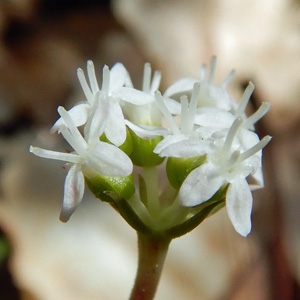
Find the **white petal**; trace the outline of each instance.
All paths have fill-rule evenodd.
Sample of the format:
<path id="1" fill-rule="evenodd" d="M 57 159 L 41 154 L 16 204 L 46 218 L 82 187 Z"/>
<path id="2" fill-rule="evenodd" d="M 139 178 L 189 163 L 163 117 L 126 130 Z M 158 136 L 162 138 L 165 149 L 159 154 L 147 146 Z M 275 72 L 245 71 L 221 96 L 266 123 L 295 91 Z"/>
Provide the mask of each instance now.
<path id="1" fill-rule="evenodd" d="M 226 205 L 228 214 L 231 221 L 236 231 L 240 234 L 245 237 L 250 233 L 251 229 L 251 219 L 252 203 L 253 201 L 251 192 L 248 184 L 245 179 L 240 179 L 229 185 L 226 197 Z"/>
<path id="2" fill-rule="evenodd" d="M 197 80 L 192 78 L 183 78 L 172 84 L 172 85 L 168 87 L 163 95 L 165 97 L 169 97 L 176 94 L 181 93 L 187 92 L 188 91 L 192 91 L 194 83 L 198 81 Z"/>
<path id="3" fill-rule="evenodd" d="M 228 134 L 229 129 L 228 131 L 228 129 L 224 129 L 216 131 L 210 136 L 215 140 L 218 140 L 225 139 Z"/>
<path id="4" fill-rule="evenodd" d="M 67 127 L 61 127 L 60 130 L 61 133 L 65 139 L 79 155 L 83 156 L 87 148 L 87 143 L 76 126 L 74 124 L 72 120 L 66 111 L 61 107 L 60 112 L 60 113 L 64 121 L 67 125 Z"/>
<path id="5" fill-rule="evenodd" d="M 161 80 L 161 72 L 159 71 L 155 71 L 153 76 L 151 85 L 150 92 L 153 93 L 157 90 L 159 89 L 159 87 Z"/>
<path id="6" fill-rule="evenodd" d="M 227 91 L 220 85 L 221 86 L 210 86 L 208 92 L 209 97 L 215 102 L 216 107 L 217 107 L 224 110 L 229 111 L 236 107 L 236 102 L 232 99 Z"/>
<path id="7" fill-rule="evenodd" d="M 210 143 L 207 141 L 200 140 L 196 139 L 186 139 L 173 143 L 166 147 L 160 152 L 160 156 L 165 157 L 175 157 L 182 158 L 186 157 L 186 158 L 204 155 L 210 152 Z"/>
<path id="8" fill-rule="evenodd" d="M 113 143 L 114 145 L 119 146 L 123 144 L 125 142 L 126 138 L 126 129 L 124 117 L 120 106 L 119 103 L 114 102 L 110 102 L 109 107 L 109 113 L 107 117 L 107 121 L 105 130 L 105 134 L 109 141 Z"/>
<path id="9" fill-rule="evenodd" d="M 81 68 L 78 68 L 77 73 L 78 78 L 83 91 L 88 101 L 91 103 L 94 96 L 86 80 L 86 78 L 84 72 Z"/>
<path id="10" fill-rule="evenodd" d="M 165 97 L 163 97 L 164 102 L 166 106 L 170 113 L 176 115 L 180 115 L 181 113 L 181 103 L 173 99 Z"/>
<path id="11" fill-rule="evenodd" d="M 169 133 L 170 132 L 166 129 L 161 127 L 152 126 L 148 125 L 141 125 L 139 126 L 127 120 L 125 120 L 125 124 L 138 136 L 144 139 L 150 139 L 154 138 L 158 136 L 163 136 Z"/>
<path id="12" fill-rule="evenodd" d="M 84 136 L 86 140 L 90 145 L 98 141 L 100 136 L 101 136 L 104 131 L 109 113 L 109 102 L 105 100 L 101 99 L 101 93 L 98 93 L 97 98 L 94 104 L 91 108 L 90 116 L 88 121 L 84 128 Z"/>
<path id="13" fill-rule="evenodd" d="M 263 174 L 261 166 L 260 168 L 258 168 L 256 172 L 253 174 L 247 177 L 247 181 L 250 187 L 251 191 L 253 191 L 264 187 L 264 181 Z"/>
<path id="14" fill-rule="evenodd" d="M 89 113 L 89 109 L 90 105 L 86 102 L 84 102 L 76 105 L 68 111 L 68 113 L 76 127 L 78 127 L 85 124 L 87 121 Z M 62 118 L 59 118 L 52 127 L 50 131 L 52 133 L 59 131 L 62 126 L 66 126 L 66 124 Z"/>
<path id="15" fill-rule="evenodd" d="M 243 161 L 239 164 L 244 167 L 249 169 L 250 171 L 250 173 L 245 173 L 244 178 L 250 174 L 255 174 L 258 169 L 261 168 L 261 155 L 260 155 L 257 153 L 255 154 L 244 161 Z"/>
<path id="16" fill-rule="evenodd" d="M 72 214 L 75 210 L 78 205 L 81 201 L 83 197 L 85 187 L 84 178 L 83 174 L 80 168 L 76 165 L 75 165 L 70 168 L 70 169 L 66 177 L 64 188 L 64 192 L 63 205 L 60 217 L 61 222 L 67 222 Z"/>
<path id="17" fill-rule="evenodd" d="M 234 116 L 230 113 L 226 111 L 213 107 L 204 107 L 206 108 L 201 108 L 197 110 L 197 113 L 195 117 L 195 124 L 207 127 L 219 128 L 221 129 L 226 128 L 230 128 L 234 120 Z"/>
<path id="18" fill-rule="evenodd" d="M 123 86 L 128 80 L 129 75 L 128 72 L 122 63 L 118 62 L 111 68 L 110 73 L 110 86 L 109 88 L 110 92 L 114 92 L 117 89 Z"/>
<path id="19" fill-rule="evenodd" d="M 255 132 L 242 128 L 241 127 L 239 137 L 240 141 L 243 146 L 245 150 L 247 150 L 251 148 L 257 144 L 258 144 L 260 140 L 258 136 Z"/>
<path id="20" fill-rule="evenodd" d="M 195 130 L 195 131 L 199 137 L 200 138 L 204 139 L 205 140 L 210 138 L 214 135 L 215 137 L 215 133 L 218 132 L 219 128 L 202 127 L 200 127 Z M 224 137 L 223 135 L 222 137 Z"/>
<path id="21" fill-rule="evenodd" d="M 98 84 L 95 72 L 94 64 L 93 61 L 89 60 L 87 62 L 87 68 L 88 76 L 92 92 L 95 95 L 99 90 Z"/>
<path id="22" fill-rule="evenodd" d="M 163 140 L 158 143 L 153 151 L 153 152 L 158 154 L 161 155 L 161 152 L 166 148 L 173 145 L 173 144 L 183 140 L 189 139 L 183 134 L 173 134 L 175 135 L 170 135 L 166 136 Z M 167 156 L 169 155 L 165 155 L 163 156 Z"/>
<path id="23" fill-rule="evenodd" d="M 79 163 L 83 160 L 82 159 L 79 155 L 71 153 L 64 153 L 50 150 L 42 149 L 38 147 L 30 146 L 29 151 L 35 155 L 41 157 L 51 159 L 64 161 L 72 163 Z"/>
<path id="24" fill-rule="evenodd" d="M 180 202 L 183 206 L 195 206 L 201 204 L 206 201 L 210 199 L 219 189 L 225 182 L 223 178 L 219 174 L 218 170 L 215 165 L 209 163 L 205 163 L 191 172 L 187 177 L 180 188 L 178 197 Z"/>
<path id="25" fill-rule="evenodd" d="M 120 98 L 122 100 L 133 104 L 140 105 L 146 104 L 154 101 L 154 96 L 151 95 L 141 91 L 139 91 L 133 88 L 127 87 L 122 87 L 114 91 L 113 92 L 113 96 Z"/>
<path id="26" fill-rule="evenodd" d="M 101 174 L 107 176 L 117 176 L 121 177 L 130 175 L 132 172 L 133 166 L 131 161 L 129 157 L 121 150 L 113 145 L 103 142 L 99 142 L 95 148 L 91 151 L 86 159 L 88 166 L 96 171 Z"/>

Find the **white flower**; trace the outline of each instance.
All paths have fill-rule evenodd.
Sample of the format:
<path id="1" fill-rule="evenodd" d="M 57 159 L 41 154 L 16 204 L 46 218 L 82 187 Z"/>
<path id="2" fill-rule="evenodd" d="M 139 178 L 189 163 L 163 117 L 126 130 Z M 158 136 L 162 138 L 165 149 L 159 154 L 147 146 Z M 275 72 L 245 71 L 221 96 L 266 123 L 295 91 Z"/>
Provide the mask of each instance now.
<path id="1" fill-rule="evenodd" d="M 197 130 L 201 135 L 205 139 L 209 138 L 216 132 L 226 129 L 230 128 L 236 118 L 241 117 L 244 121 L 242 127 L 248 129 L 254 130 L 254 124 L 260 119 L 270 110 L 271 104 L 267 102 L 263 102 L 261 106 L 254 114 L 247 118 L 245 111 L 247 105 L 253 92 L 254 88 L 254 85 L 251 81 L 244 92 L 240 102 L 237 107 L 234 114 L 230 112 L 214 107 L 202 107 L 197 109 L 197 113 L 195 117 L 195 124 L 200 126 Z"/>
<path id="2" fill-rule="evenodd" d="M 175 119 L 166 106 L 163 97 L 157 91 L 156 96 L 157 103 L 170 127 L 166 132 L 162 141 L 158 143 L 154 151 L 156 153 L 163 157 L 192 157 L 206 154 L 209 149 L 210 145 L 209 141 L 204 141 L 195 128 L 194 123 L 197 107 L 197 103 L 201 88 L 199 83 L 195 83 L 194 85 L 190 102 L 188 100 L 187 96 L 183 96 L 180 98 L 181 102 L 181 113 L 180 126 L 177 124 Z"/>
<path id="3" fill-rule="evenodd" d="M 197 107 L 216 107 L 223 110 L 230 111 L 234 111 L 237 105 L 236 103 L 230 96 L 226 89 L 226 88 L 231 81 L 233 77 L 235 72 L 231 71 L 225 80 L 221 84 L 217 85 L 213 84 L 216 66 L 216 57 L 214 56 L 211 61 L 210 68 L 208 76 L 206 70 L 207 69 L 206 65 L 203 65 L 200 72 L 200 79 L 188 78 L 183 78 L 177 81 L 173 84 L 165 91 L 164 96 L 167 97 L 171 97 L 177 94 L 181 95 L 186 94 L 192 91 L 194 82 L 200 82 L 201 86 L 201 90 L 198 99 Z"/>
<path id="4" fill-rule="evenodd" d="M 100 90 L 98 85 L 93 62 L 88 60 L 87 65 L 87 70 L 90 86 L 88 84 L 82 69 L 78 69 L 77 74 L 84 93 L 86 97 L 87 101 L 78 104 L 68 111 L 74 123 L 77 127 L 85 124 L 91 116 L 97 95 L 100 94 L 100 100 L 108 102 L 108 107 L 106 125 L 104 132 L 106 136 L 114 145 L 119 146 L 123 144 L 126 138 L 126 130 L 123 113 L 120 104 L 121 101 L 125 101 L 133 104 L 140 105 L 150 102 L 152 98 L 144 93 L 127 86 L 132 86 L 129 75 L 122 63 L 116 63 L 111 70 L 106 66 L 104 66 L 103 71 L 102 85 Z M 63 121 L 61 118 L 53 125 L 51 132 L 59 131 Z"/>
<path id="5" fill-rule="evenodd" d="M 162 157 L 166 157 L 170 156 L 177 157 L 191 157 L 206 154 L 208 143 L 201 140 L 194 128 L 194 122 L 197 106 L 197 100 L 200 90 L 200 84 L 195 82 L 190 103 L 185 95 L 181 97 L 181 114 L 180 127 L 177 123 L 175 119 L 172 115 L 165 102 L 166 98 L 163 98 L 158 90 L 154 94 L 156 101 L 155 105 L 160 109 L 161 113 L 165 118 L 170 128 L 157 127 L 155 126 L 136 125 L 128 121 L 126 123 L 139 137 L 146 139 L 150 139 L 158 136 L 162 136 L 165 138 L 158 143 L 154 150 L 154 153 L 158 154 Z"/>
<path id="6" fill-rule="evenodd" d="M 219 190 L 222 185 L 229 184 L 226 196 L 226 203 L 227 211 L 233 225 L 238 233 L 243 236 L 247 236 L 251 229 L 252 194 L 246 178 L 257 172 L 261 167 L 261 149 L 270 141 L 271 137 L 267 136 L 260 141 L 254 132 L 241 128 L 243 121 L 240 116 L 231 126 L 225 139 L 217 139 L 215 142 L 215 149 L 211 153 L 207 155 L 207 162 L 202 165 L 191 172 L 183 183 L 179 191 L 179 199 L 183 206 L 192 206 L 199 205 L 208 200 Z"/>
<path id="7" fill-rule="evenodd" d="M 84 172 L 91 170 L 106 176 L 129 176 L 132 172 L 132 163 L 128 156 L 122 151 L 113 145 L 99 141 L 99 132 L 102 133 L 105 126 L 105 114 L 107 107 L 106 103 L 103 104 L 99 99 L 95 99 L 98 105 L 94 105 L 94 109 L 89 123 L 87 123 L 88 129 L 85 130 L 85 137 L 83 137 L 74 123 L 70 114 L 63 107 L 59 107 L 58 110 L 62 121 L 59 127 L 60 132 L 75 151 L 71 153 L 64 153 L 42 149 L 37 147 L 30 146 L 30 152 L 38 156 L 46 158 L 65 161 L 72 164 L 65 179 L 63 206 L 60 219 L 65 223 L 69 218 L 83 198 L 84 190 Z"/>
<path id="8" fill-rule="evenodd" d="M 143 105 L 136 105 L 128 102 L 124 103 L 123 107 L 122 107 L 127 119 L 131 122 L 138 124 L 155 124 L 157 125 L 161 123 L 161 113 L 155 103 L 154 93 L 159 87 L 161 79 L 161 71 L 155 71 L 151 79 L 152 72 L 150 63 L 145 63 L 144 68 L 142 86 L 142 92 L 148 95 L 148 97 L 151 97 L 151 101 Z"/>

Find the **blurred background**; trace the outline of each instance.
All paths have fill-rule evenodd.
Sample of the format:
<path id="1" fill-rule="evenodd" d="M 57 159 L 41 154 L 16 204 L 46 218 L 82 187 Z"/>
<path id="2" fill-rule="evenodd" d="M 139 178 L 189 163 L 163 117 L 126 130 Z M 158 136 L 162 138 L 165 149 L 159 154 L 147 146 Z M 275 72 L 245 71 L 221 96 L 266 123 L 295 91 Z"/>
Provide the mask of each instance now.
<path id="1" fill-rule="evenodd" d="M 218 61 L 215 83 L 220 83 L 233 68 L 237 73 L 229 88 L 237 102 L 250 79 L 256 86 L 249 109 L 255 109 L 264 101 L 272 102 L 272 110 L 256 125 L 259 135 L 271 134 L 274 138 L 264 150 L 265 189 L 254 192 L 253 231 L 246 239 L 237 234 L 230 223 L 225 210 L 211 217 L 191 233 L 174 241 L 171 246 L 156 299 L 175 300 L 187 299 L 192 300 L 300 300 L 300 98 L 300 1 L 296 0 L 125 0 L 105 1 L 93 0 L 0 0 L 0 299 L 11 300 L 78 300 L 95 299 L 114 300 L 127 299 L 134 279 L 137 261 L 135 232 L 107 205 L 95 199 L 87 193 L 84 200 L 67 224 L 61 224 L 58 220 L 61 204 L 65 173 L 59 162 L 40 159 L 28 153 L 28 148 L 31 144 L 50 149 L 63 150 L 67 147 L 59 136 L 50 135 L 49 130 L 57 117 L 56 107 L 63 104 L 67 109 L 84 98 L 76 77 L 76 68 L 86 68 L 86 60 L 93 59 L 100 79 L 103 65 L 111 66 L 119 60 L 126 66 L 136 87 L 140 87 L 144 62 L 150 61 L 154 69 L 162 70 L 161 91 L 180 77 L 197 76 L 202 64 L 209 63 L 212 55 L 217 55 Z"/>

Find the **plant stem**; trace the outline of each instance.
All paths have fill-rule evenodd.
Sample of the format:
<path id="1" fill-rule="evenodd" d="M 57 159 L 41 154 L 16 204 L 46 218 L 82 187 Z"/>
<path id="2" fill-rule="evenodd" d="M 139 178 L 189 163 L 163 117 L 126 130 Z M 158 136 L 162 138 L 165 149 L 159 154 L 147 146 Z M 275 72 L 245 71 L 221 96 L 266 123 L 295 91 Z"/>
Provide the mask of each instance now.
<path id="1" fill-rule="evenodd" d="M 154 299 L 155 293 L 159 282 L 163 267 L 166 256 L 171 239 L 169 238 L 153 236 L 138 233 L 138 251 L 139 255 L 138 264 L 138 268 L 134 286 L 129 300 L 150 300 Z"/>
<path id="2" fill-rule="evenodd" d="M 158 215 L 160 211 L 159 195 L 158 190 L 158 171 L 156 167 L 144 167 L 143 169 L 143 173 L 146 186 L 147 196 L 147 206 L 150 214 L 154 217 Z"/>

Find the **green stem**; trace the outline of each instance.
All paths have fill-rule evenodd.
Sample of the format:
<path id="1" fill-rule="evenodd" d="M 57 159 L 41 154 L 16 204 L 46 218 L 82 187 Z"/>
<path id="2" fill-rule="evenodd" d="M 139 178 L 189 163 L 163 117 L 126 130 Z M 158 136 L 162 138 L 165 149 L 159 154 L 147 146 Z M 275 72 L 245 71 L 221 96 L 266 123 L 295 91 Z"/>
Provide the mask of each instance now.
<path id="1" fill-rule="evenodd" d="M 158 188 L 158 179 L 157 168 L 155 167 L 144 167 L 143 169 L 143 173 L 146 186 L 147 198 L 147 206 L 150 214 L 154 217 L 158 215 L 159 215 L 160 209 L 159 197 Z"/>
<path id="2" fill-rule="evenodd" d="M 166 256 L 171 239 L 167 238 L 145 235 L 138 232 L 138 251 L 139 255 L 138 264 L 138 268 L 134 286 L 129 300 L 150 300 L 154 299 L 155 294 L 160 278 Z"/>

